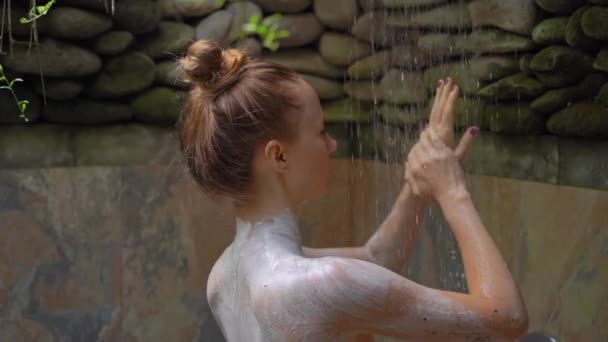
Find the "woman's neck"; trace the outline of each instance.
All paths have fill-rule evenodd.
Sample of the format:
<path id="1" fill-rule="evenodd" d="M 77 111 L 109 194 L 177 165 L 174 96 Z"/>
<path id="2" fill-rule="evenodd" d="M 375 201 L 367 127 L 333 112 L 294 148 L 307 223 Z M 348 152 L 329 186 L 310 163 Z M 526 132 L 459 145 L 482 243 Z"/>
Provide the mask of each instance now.
<path id="1" fill-rule="evenodd" d="M 283 215 L 286 210 L 296 214 L 296 203 L 292 203 L 292 200 L 286 191 L 284 187 L 268 181 L 265 186 L 255 186 L 250 189 L 249 194 L 241 198 L 236 203 L 236 216 L 243 221 L 252 222 L 256 222 Z"/>
<path id="2" fill-rule="evenodd" d="M 298 205 L 289 195 L 285 187 L 277 182 L 267 182 L 262 186 L 252 187 L 249 197 L 244 197 L 236 204 L 237 232 L 234 243 L 238 244 L 255 239 L 257 243 L 262 243 L 266 249 L 271 249 L 284 252 L 302 254 L 302 245 L 298 222 Z"/>
<path id="3" fill-rule="evenodd" d="M 287 208 L 275 215 L 260 217 L 254 220 L 250 220 L 237 216 L 236 221 L 236 234 L 234 242 L 237 246 L 247 241 L 256 241 L 263 244 L 266 250 L 274 252 L 302 255 L 302 242 L 297 217 L 291 209 Z"/>

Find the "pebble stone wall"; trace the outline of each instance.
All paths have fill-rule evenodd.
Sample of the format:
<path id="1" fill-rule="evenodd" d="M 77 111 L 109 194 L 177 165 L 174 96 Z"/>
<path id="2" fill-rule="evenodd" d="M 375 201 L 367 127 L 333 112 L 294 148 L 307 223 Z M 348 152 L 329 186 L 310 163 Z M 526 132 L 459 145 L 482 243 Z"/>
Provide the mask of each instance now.
<path id="1" fill-rule="evenodd" d="M 477 148 L 475 172 L 558 183 L 604 188 L 608 180 L 596 172 L 604 174 L 608 163 L 596 151 L 605 151 L 608 134 L 608 19 L 608 5 L 605 0 L 474 0 L 470 1 L 430 0 L 266 0 L 244 1 L 188 0 L 116 0 L 112 9 L 108 0 L 63 0 L 36 23 L 40 44 L 32 50 L 27 47 L 31 27 L 17 22 L 25 13 L 30 0 L 12 0 L 11 17 L 12 49 L 4 38 L 1 62 L 9 78 L 22 77 L 26 81 L 15 85 L 18 98 L 30 100 L 27 124 L 22 121 L 10 92 L 0 91 L 0 168 L 148 163 L 177 159 L 172 131 L 188 86 L 180 80 L 176 60 L 194 39 L 211 39 L 294 68 L 316 89 L 323 103 L 330 132 L 342 143 L 336 156 L 394 161 L 403 159 L 403 146 L 413 142 L 417 126 L 425 119 L 438 78 L 452 76 L 464 92 L 457 110 L 459 126 L 479 125 L 492 143 Z M 240 27 L 254 14 L 265 16 L 282 13 L 281 27 L 291 32 L 275 53 L 262 47 L 258 38 L 239 38 Z M 530 176 L 523 160 L 537 160 L 550 166 L 550 176 Z M 571 181 L 569 161 L 590 154 L 588 172 L 576 171 L 578 180 Z M 518 159 L 510 156 L 495 157 L 499 154 L 526 156 L 504 166 L 500 159 Z"/>

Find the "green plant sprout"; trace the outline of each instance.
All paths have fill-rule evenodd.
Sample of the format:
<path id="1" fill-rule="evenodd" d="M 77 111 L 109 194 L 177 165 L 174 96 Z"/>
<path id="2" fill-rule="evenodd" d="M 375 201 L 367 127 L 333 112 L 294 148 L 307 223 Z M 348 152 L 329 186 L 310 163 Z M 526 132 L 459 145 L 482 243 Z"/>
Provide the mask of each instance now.
<path id="1" fill-rule="evenodd" d="M 0 89 L 5 89 L 9 91 L 13 96 L 18 106 L 20 113 L 21 113 L 19 117 L 25 121 L 25 122 L 29 122 L 29 119 L 25 115 L 29 102 L 30 101 L 24 100 L 19 100 L 15 92 L 14 93 L 13 85 L 18 82 L 23 82 L 22 78 L 16 78 L 11 81 L 7 79 L 4 73 L 4 69 L 0 63 L 0 82 L 3 82 L 7 85 L 0 86 Z"/>
<path id="2" fill-rule="evenodd" d="M 27 110 L 29 104 L 29 100 L 19 100 L 13 88 L 13 85 L 18 82 L 23 82 L 22 78 L 16 78 L 10 81 L 6 78 L 2 64 L 0 64 L 0 82 L 4 82 L 5 85 L 0 86 L 0 89 L 4 89 L 9 91 L 12 95 L 16 103 L 20 113 L 19 118 L 23 119 L 25 122 L 29 122 L 29 120 L 25 114 Z M 23 24 L 31 23 L 35 21 L 41 17 L 47 14 L 50 9 L 56 2 L 56 0 L 49 0 L 45 5 L 32 7 L 28 13 L 28 17 L 26 18 L 24 17 L 20 18 L 20 23 Z"/>
<path id="3" fill-rule="evenodd" d="M 52 5 L 56 3 L 56 0 L 50 0 L 46 5 L 33 7 L 29 10 L 28 18 L 23 18 L 25 17 L 20 18 L 20 23 L 25 24 L 32 22 L 47 14 Z"/>
<path id="4" fill-rule="evenodd" d="M 247 23 L 243 24 L 242 29 L 242 38 L 249 35 L 258 35 L 262 40 L 263 46 L 275 52 L 280 46 L 279 40 L 290 36 L 290 32 L 280 28 L 280 21 L 282 17 L 280 13 L 277 13 L 262 19 L 260 15 L 252 15 Z"/>

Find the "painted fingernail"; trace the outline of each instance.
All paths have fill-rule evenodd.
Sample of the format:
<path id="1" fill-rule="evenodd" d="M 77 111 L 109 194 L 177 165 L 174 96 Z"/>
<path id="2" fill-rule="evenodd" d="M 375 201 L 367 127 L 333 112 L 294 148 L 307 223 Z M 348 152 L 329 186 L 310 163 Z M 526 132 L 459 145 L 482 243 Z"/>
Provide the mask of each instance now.
<path id="1" fill-rule="evenodd" d="M 480 132 L 480 129 L 477 127 L 472 127 L 470 130 L 470 134 L 473 136 L 477 136 Z"/>

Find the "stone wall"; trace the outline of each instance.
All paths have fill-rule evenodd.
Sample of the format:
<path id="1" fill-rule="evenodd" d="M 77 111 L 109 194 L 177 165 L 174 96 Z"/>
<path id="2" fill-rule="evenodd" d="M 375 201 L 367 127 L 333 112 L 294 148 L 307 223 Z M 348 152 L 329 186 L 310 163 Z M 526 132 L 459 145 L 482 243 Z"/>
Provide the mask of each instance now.
<path id="1" fill-rule="evenodd" d="M 582 7 L 586 2 L 565 6 L 559 2 L 526 0 L 449 2 L 442 0 L 362 1 L 229 1 L 222 5 L 214 0 L 116 0 L 114 11 L 103 1 L 67 0 L 58 4 L 37 23 L 41 44 L 29 54 L 25 42 L 31 28 L 17 23 L 29 0 L 12 1 L 12 34 L 19 41 L 0 58 L 10 79 L 21 75 L 26 81 L 15 85 L 18 97 L 30 101 L 28 125 L 19 118 L 16 104 L 8 91 L 0 91 L 0 168 L 145 164 L 178 159 L 172 130 L 188 85 L 180 81 L 175 59 L 193 39 L 210 39 L 244 48 L 250 53 L 290 66 L 302 74 L 318 92 L 323 101 L 328 129 L 341 143 L 336 156 L 401 162 L 408 147 L 415 142 L 417 125 L 426 119 L 433 87 L 439 77 L 450 75 L 460 84 L 465 94 L 457 109 L 459 127 L 475 124 L 483 128 L 486 143 L 476 145 L 469 172 L 605 189 L 608 183 L 607 162 L 601 153 L 607 146 L 603 138 L 608 116 L 601 104 L 606 87 L 601 37 L 590 19 L 579 25 L 576 20 L 604 13 L 600 3 Z M 283 12 L 282 27 L 292 32 L 277 52 L 263 50 L 258 39 L 238 40 L 239 27 L 253 14 L 267 14 Z M 593 61 L 592 68 L 571 61 Z M 44 88 L 39 72 L 44 74 Z"/>
<path id="2" fill-rule="evenodd" d="M 218 342 L 223 340 L 205 300 L 206 280 L 212 265 L 234 236 L 233 215 L 228 205 L 203 196 L 179 164 L 138 166 L 59 168 L 20 170 L 0 170 L 0 341 L 25 341 L 46 342 L 65 341 L 184 342 L 189 341 Z M 608 270 L 605 266 L 608 249 L 608 192 L 483 176 L 470 176 L 469 188 L 482 217 L 520 287 L 530 314 L 530 331 L 543 331 L 563 341 L 605 341 L 608 337 L 605 321 L 608 316 Z M 379 162 L 342 159 L 332 161 L 332 176 L 328 195 L 305 208 L 302 220 L 302 233 L 305 244 L 314 247 L 356 246 L 364 243 L 373 233 L 389 211 L 402 181 L 403 167 Z M 402 274 L 424 285 L 457 291 L 467 291 L 457 246 L 437 209 L 433 208 L 425 219 L 425 225 L 408 267 L 404 266 Z"/>
<path id="3" fill-rule="evenodd" d="M 64 125 L 96 125 L 135 121 L 149 124 L 171 126 L 178 115 L 182 96 L 188 85 L 178 80 L 179 71 L 174 61 L 194 39 L 209 39 L 246 49 L 250 53 L 293 67 L 317 90 L 326 108 L 328 120 L 402 126 L 420 122 L 428 112 L 429 100 L 439 77 L 451 76 L 460 84 L 465 98 L 458 109 L 461 126 L 473 124 L 501 133 L 529 134 L 546 133 L 563 136 L 607 137 L 608 133 L 606 48 L 608 30 L 603 19 L 608 11 L 603 0 L 577 1 L 541 0 L 458 0 L 358 0 L 222 1 L 208 0 L 116 0 L 113 14 L 106 1 L 64 0 L 36 23 L 41 43 L 31 54 L 26 43 L 30 34 L 29 25 L 18 24 L 18 18 L 24 16 L 29 0 L 14 0 L 11 14 L 13 35 L 18 40 L 0 59 L 10 76 L 23 76 L 27 82 L 16 86 L 18 96 L 31 101 L 28 116 L 32 122 L 46 122 Z M 256 38 L 239 39 L 239 30 L 251 15 L 268 15 L 282 12 L 281 27 L 291 32 L 276 53 L 265 50 Z M 8 92 L 0 92 L 0 123 L 11 124 L 20 123 L 16 105 Z M 44 85 L 39 75 L 42 70 Z"/>

